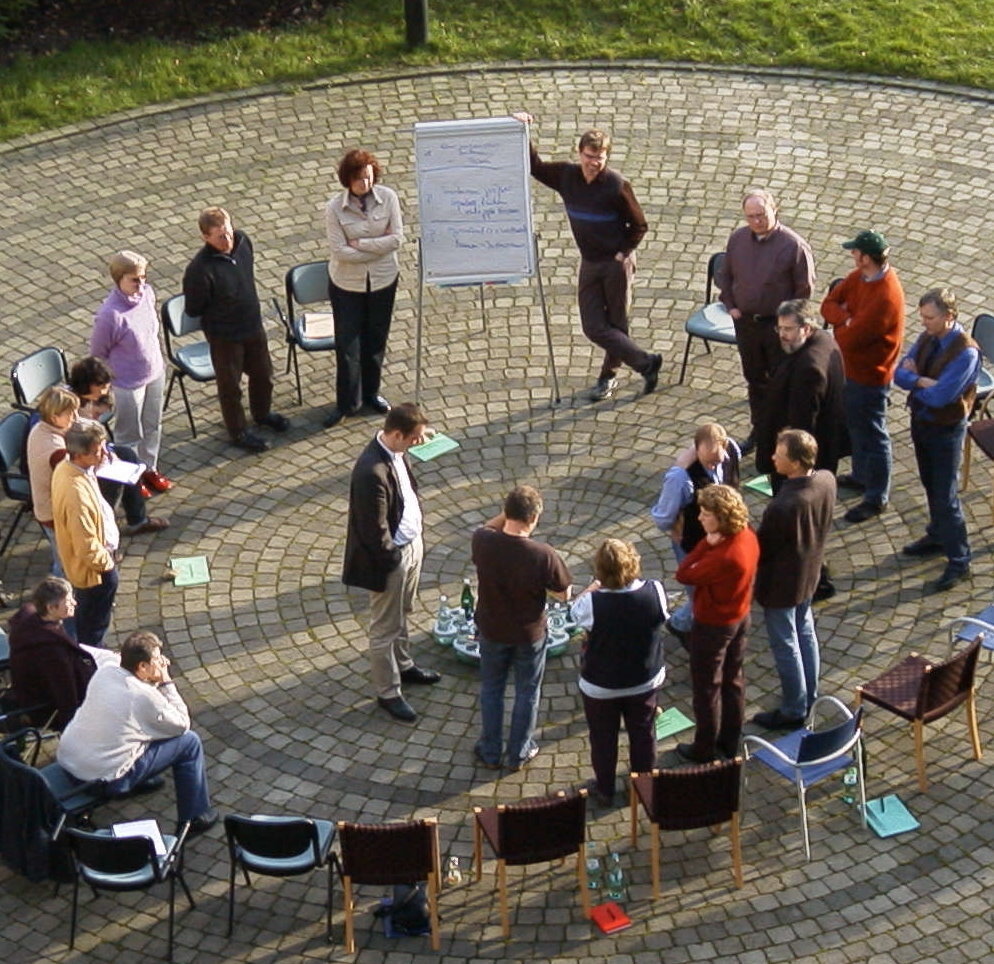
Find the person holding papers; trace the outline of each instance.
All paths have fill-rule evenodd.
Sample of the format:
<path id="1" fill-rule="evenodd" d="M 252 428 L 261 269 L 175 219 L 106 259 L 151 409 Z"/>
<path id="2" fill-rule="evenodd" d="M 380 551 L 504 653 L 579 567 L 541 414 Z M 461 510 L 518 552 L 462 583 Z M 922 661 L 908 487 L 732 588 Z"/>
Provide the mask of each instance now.
<path id="1" fill-rule="evenodd" d="M 202 742 L 190 726 L 190 713 L 169 673 L 170 661 L 163 655 L 161 640 L 152 632 L 138 631 L 129 635 L 122 646 L 120 666 L 104 665 L 92 677 L 83 702 L 63 732 L 57 755 L 58 762 L 78 780 L 107 780 L 106 790 L 110 796 L 126 795 L 140 788 L 150 789 L 158 784 L 157 775 L 171 767 L 175 786 L 179 828 L 188 823 L 190 834 L 205 832 L 218 821 L 218 812 L 211 807 Z"/>
<path id="2" fill-rule="evenodd" d="M 350 150 L 339 163 L 338 178 L 345 191 L 329 200 L 325 208 L 329 255 L 329 295 L 334 315 L 337 365 L 335 406 L 324 421 L 324 427 L 331 428 L 347 416 L 357 414 L 363 405 L 377 413 L 386 413 L 391 406 L 380 393 L 381 374 L 399 275 L 398 251 L 404 240 L 402 215 L 397 193 L 379 183 L 381 168 L 375 156 L 364 150 Z"/>

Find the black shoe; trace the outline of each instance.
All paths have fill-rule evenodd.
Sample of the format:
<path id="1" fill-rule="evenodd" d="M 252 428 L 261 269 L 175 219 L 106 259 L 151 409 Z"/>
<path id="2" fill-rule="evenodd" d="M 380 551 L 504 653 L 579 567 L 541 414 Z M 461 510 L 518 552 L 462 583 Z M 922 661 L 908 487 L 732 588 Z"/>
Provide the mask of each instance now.
<path id="1" fill-rule="evenodd" d="M 752 453 L 755 449 L 756 445 L 755 432 L 751 431 L 745 440 L 739 443 L 740 455 L 744 457 Z"/>
<path id="2" fill-rule="evenodd" d="M 837 589 L 833 582 L 827 578 L 819 582 L 812 596 L 812 602 L 819 602 L 827 600 L 833 597 L 837 594 Z"/>
<path id="3" fill-rule="evenodd" d="M 866 486 L 860 482 L 850 473 L 844 473 L 836 476 L 837 487 L 842 488 L 846 488 L 861 492 L 865 490 Z"/>
<path id="4" fill-rule="evenodd" d="M 902 554 L 911 557 L 929 557 L 943 553 L 943 547 L 929 536 L 925 536 L 903 547 Z"/>
<path id="5" fill-rule="evenodd" d="M 688 762 L 699 764 L 705 764 L 713 762 L 716 759 L 714 754 L 709 755 L 703 754 L 696 750 L 693 744 L 689 743 L 678 743 L 676 749 L 677 755 L 682 759 Z"/>
<path id="6" fill-rule="evenodd" d="M 494 762 L 489 761 L 483 757 L 479 744 L 474 746 L 474 755 L 478 763 L 485 768 L 491 770 L 497 770 L 501 769 L 501 765 L 500 761 Z"/>
<path id="7" fill-rule="evenodd" d="M 290 426 L 289 420 L 284 416 L 275 412 L 270 412 L 262 419 L 256 420 L 256 424 L 260 426 L 267 427 L 279 433 L 287 431 Z"/>
<path id="8" fill-rule="evenodd" d="M 844 519 L 850 523 L 860 523 L 879 515 L 884 511 L 884 506 L 864 501 L 845 512 Z"/>
<path id="9" fill-rule="evenodd" d="M 587 790 L 588 797 L 600 807 L 606 809 L 615 807 L 615 793 L 605 794 L 599 790 L 596 780 L 591 780 L 584 784 L 583 788 Z"/>
<path id="10" fill-rule="evenodd" d="M 598 401 L 606 399 L 610 397 L 615 393 L 618 382 L 614 376 L 609 378 L 600 378 L 596 383 L 589 391 L 588 396 L 591 401 Z"/>
<path id="11" fill-rule="evenodd" d="M 436 671 L 422 668 L 415 665 L 401 672 L 400 677 L 402 681 L 407 684 L 416 684 L 429 685 L 434 684 L 440 681 L 441 675 Z"/>
<path id="12" fill-rule="evenodd" d="M 378 413 L 385 414 L 391 410 L 391 405 L 382 395 L 376 395 L 364 400 L 364 404 L 369 408 Z"/>
<path id="13" fill-rule="evenodd" d="M 778 709 L 756 713 L 752 718 L 751 722 L 764 729 L 773 730 L 792 730 L 801 728 L 806 721 L 802 718 L 793 718 L 785 715 Z"/>
<path id="14" fill-rule="evenodd" d="M 717 745 L 718 750 L 726 759 L 733 759 L 739 756 L 739 747 L 738 743 L 731 745 L 725 744 L 719 741 Z"/>
<path id="15" fill-rule="evenodd" d="M 269 444 L 259 436 L 246 429 L 236 438 L 231 442 L 235 446 L 250 452 L 262 452 L 269 449 Z"/>
<path id="16" fill-rule="evenodd" d="M 662 362 L 662 354 L 654 354 L 647 370 L 643 373 L 644 383 L 643 394 L 650 394 L 655 391 L 658 383 Z"/>
<path id="17" fill-rule="evenodd" d="M 334 407 L 322 423 L 324 428 L 331 428 L 340 423 L 345 417 L 345 413 L 337 407 Z"/>
<path id="18" fill-rule="evenodd" d="M 394 718 L 403 722 L 413 723 L 417 718 L 417 714 L 402 696 L 390 698 L 377 697 L 378 705 L 389 713 Z"/>
<path id="19" fill-rule="evenodd" d="M 218 822 L 219 814 L 216 809 L 212 808 L 191 820 L 189 824 L 188 836 L 192 836 L 204 833 L 211 828 Z"/>
<path id="20" fill-rule="evenodd" d="M 966 579 L 970 578 L 971 572 L 969 565 L 965 566 L 956 566 L 948 565 L 942 575 L 932 586 L 932 592 L 938 592 L 947 591 Z"/>

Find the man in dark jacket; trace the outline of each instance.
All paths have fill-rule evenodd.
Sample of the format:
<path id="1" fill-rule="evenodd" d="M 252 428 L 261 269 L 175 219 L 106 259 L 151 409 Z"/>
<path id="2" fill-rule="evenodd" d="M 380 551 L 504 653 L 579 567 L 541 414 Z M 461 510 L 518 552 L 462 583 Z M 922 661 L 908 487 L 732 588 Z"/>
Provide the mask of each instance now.
<path id="1" fill-rule="evenodd" d="M 763 606 L 767 632 L 782 687 L 781 706 L 755 715 L 752 722 L 770 730 L 801 727 L 817 694 L 819 670 L 819 649 L 811 607 L 812 597 L 817 584 L 836 499 L 836 482 L 831 472 L 815 469 L 818 447 L 810 432 L 789 428 L 778 435 L 773 461 L 777 471 L 787 478 L 766 509 L 757 533 L 761 551 L 753 597 Z"/>
<path id="2" fill-rule="evenodd" d="M 273 375 L 268 343 L 262 324 L 261 309 L 255 285 L 252 242 L 243 231 L 233 229 L 229 213 L 220 207 L 208 207 L 199 216 L 199 226 L 205 245 L 188 264 L 183 281 L 186 313 L 199 318 L 209 346 L 224 424 L 234 445 L 249 451 L 265 451 L 269 445 L 262 437 L 248 429 L 242 404 L 241 377 L 247 374 L 250 411 L 255 424 L 283 433 L 290 425 L 285 417 L 271 410 Z"/>
<path id="3" fill-rule="evenodd" d="M 834 474 L 841 456 L 847 454 L 848 438 L 846 433 L 843 394 L 845 378 L 841 353 L 831 333 L 815 328 L 809 303 L 801 298 L 783 302 L 777 310 L 777 330 L 783 355 L 775 367 L 765 395 L 765 405 L 756 429 L 756 466 L 763 473 L 774 471 L 773 454 L 779 432 L 786 427 L 808 431 L 817 441 L 817 469 L 826 469 Z M 784 478 L 779 473 L 774 473 L 774 490 L 778 489 Z"/>
<path id="4" fill-rule="evenodd" d="M 433 684 L 441 678 L 437 672 L 418 667 L 410 654 L 407 621 L 417 592 L 423 556 L 423 518 L 416 485 L 406 453 L 412 446 L 423 441 L 427 420 L 417 405 L 406 402 L 388 411 L 382 431 L 368 444 L 355 463 L 351 478 L 347 536 L 342 579 L 344 583 L 371 591 L 369 652 L 373 682 L 379 706 L 401 722 L 414 722 L 418 716 L 401 694 L 401 684 Z"/>

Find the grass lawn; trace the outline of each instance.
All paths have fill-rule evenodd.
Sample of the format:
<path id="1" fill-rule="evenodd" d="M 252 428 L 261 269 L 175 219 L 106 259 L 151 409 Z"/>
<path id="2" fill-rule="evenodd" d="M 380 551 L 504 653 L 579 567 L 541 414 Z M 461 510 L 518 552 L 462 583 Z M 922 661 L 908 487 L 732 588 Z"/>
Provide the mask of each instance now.
<path id="1" fill-rule="evenodd" d="M 244 33 L 191 46 L 153 41 L 81 43 L 66 51 L 43 58 L 24 58 L 0 70 L 0 140 L 128 108 L 224 90 L 235 90 L 268 83 L 298 83 L 362 69 L 499 60 L 649 59 L 768 66 L 802 66 L 886 75 L 923 78 L 994 89 L 994 4 L 989 0 L 731 0 L 429 0 L 430 45 L 415 52 L 405 50 L 402 0 L 346 0 L 320 23 L 280 31 Z"/>

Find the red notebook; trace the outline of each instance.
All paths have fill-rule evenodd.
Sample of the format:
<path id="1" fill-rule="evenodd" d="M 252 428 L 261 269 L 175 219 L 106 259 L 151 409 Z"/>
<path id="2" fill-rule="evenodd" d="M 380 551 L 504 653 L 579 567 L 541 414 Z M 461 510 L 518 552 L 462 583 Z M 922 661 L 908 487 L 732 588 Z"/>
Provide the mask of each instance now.
<path id="1" fill-rule="evenodd" d="M 614 902 L 607 902 L 594 907 L 591 912 L 591 918 L 604 933 L 609 934 L 619 931 L 631 926 L 632 921 L 619 905 Z"/>

